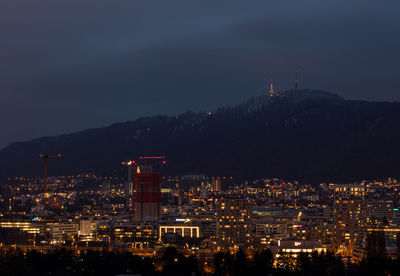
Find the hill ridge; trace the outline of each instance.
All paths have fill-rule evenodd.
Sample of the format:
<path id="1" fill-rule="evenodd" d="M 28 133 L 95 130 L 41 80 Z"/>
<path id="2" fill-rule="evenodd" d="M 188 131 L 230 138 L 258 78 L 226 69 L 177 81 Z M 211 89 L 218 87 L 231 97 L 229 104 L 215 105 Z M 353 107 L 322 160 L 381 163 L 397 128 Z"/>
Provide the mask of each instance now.
<path id="1" fill-rule="evenodd" d="M 286 91 L 283 96 L 272 97 L 266 96 L 254 97 L 243 103 L 232 107 L 220 108 L 213 113 L 199 112 L 188 112 L 174 116 L 164 116 L 142 117 L 135 120 L 63 135 L 42 137 L 25 142 L 13 143 L 0 151 L 0 176 L 41 175 L 41 163 L 37 155 L 41 152 L 61 152 L 64 158 L 52 163 L 50 169 L 51 174 L 70 174 L 84 171 L 105 174 L 122 174 L 121 161 L 141 155 L 160 154 L 168 156 L 167 174 L 181 175 L 191 173 L 233 176 L 239 179 L 270 176 L 311 181 L 348 181 L 374 177 L 394 177 L 398 175 L 397 157 L 400 153 L 400 147 L 396 142 L 400 137 L 400 132 L 397 127 L 400 123 L 400 103 L 355 101 L 347 100 L 329 92 L 305 89 L 296 91 Z"/>

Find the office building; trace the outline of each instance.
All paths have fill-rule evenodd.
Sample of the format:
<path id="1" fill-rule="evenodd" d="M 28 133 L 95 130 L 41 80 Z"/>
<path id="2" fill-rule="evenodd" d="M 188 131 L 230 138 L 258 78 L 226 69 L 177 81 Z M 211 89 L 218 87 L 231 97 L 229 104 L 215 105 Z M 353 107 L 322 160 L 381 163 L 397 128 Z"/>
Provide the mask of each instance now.
<path id="1" fill-rule="evenodd" d="M 135 195 L 134 199 L 135 213 L 135 221 L 159 221 L 161 216 L 161 199 L 162 201 L 161 192 L 161 182 L 162 178 L 161 173 L 155 172 L 143 172 L 137 171 L 135 178 Z"/>
<path id="2" fill-rule="evenodd" d="M 251 219 L 252 209 L 252 203 L 247 199 L 236 196 L 229 196 L 221 199 L 217 208 L 217 218 L 218 222 L 217 229 L 217 246 L 223 250 L 231 250 L 240 247 L 246 247 L 252 241 L 250 240 L 252 225 Z"/>
<path id="3" fill-rule="evenodd" d="M 365 187 L 361 184 L 346 184 L 344 185 L 336 185 L 334 191 L 334 237 L 333 244 L 338 253 L 344 256 L 351 257 L 353 254 L 353 250 L 363 248 L 365 244 L 367 216 L 367 205 L 365 199 Z"/>

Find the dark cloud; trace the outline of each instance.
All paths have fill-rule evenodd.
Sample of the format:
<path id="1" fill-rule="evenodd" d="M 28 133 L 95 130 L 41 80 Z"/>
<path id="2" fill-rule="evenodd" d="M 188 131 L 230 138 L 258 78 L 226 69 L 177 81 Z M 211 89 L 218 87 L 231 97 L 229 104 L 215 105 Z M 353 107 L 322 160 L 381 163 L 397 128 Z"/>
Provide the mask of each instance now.
<path id="1" fill-rule="evenodd" d="M 0 147 L 17 140 L 23 140 L 44 135 L 51 135 L 133 119 L 143 115 L 174 114 L 188 110 L 212 110 L 218 107 L 237 103 L 247 98 L 264 92 L 266 80 L 272 77 L 280 90 L 292 87 L 294 65 L 300 65 L 301 86 L 329 90 L 348 98 L 372 100 L 399 100 L 398 66 L 400 39 L 400 24 L 397 13 L 400 7 L 399 1 L 335 1 L 331 3 L 324 1 L 240 1 L 196 1 L 68 0 L 5 0 L 0 3 L 0 121 L 3 130 L 0 139 Z"/>

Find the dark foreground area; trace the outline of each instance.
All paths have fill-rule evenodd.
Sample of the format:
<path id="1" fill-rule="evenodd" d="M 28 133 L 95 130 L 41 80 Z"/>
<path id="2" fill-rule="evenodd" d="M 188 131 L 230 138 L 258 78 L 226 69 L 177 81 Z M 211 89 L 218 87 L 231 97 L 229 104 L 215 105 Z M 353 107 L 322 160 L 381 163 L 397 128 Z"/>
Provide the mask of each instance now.
<path id="1" fill-rule="evenodd" d="M 382 256 L 375 256 L 365 260 L 358 264 L 345 264 L 341 258 L 329 252 L 319 254 L 315 252 L 310 255 L 300 255 L 296 258 L 283 254 L 275 260 L 270 250 L 262 251 L 249 258 L 240 250 L 234 255 L 226 253 L 217 253 L 211 262 L 200 260 L 193 255 L 186 257 L 181 254 L 174 248 L 168 248 L 160 258 L 141 257 L 127 253 L 100 251 L 90 251 L 78 254 L 76 252 L 64 249 L 45 254 L 34 251 L 26 252 L 13 252 L 3 253 L 0 257 L 0 275 L 176 275 L 289 275 L 400 275 L 400 258 L 392 259 Z"/>

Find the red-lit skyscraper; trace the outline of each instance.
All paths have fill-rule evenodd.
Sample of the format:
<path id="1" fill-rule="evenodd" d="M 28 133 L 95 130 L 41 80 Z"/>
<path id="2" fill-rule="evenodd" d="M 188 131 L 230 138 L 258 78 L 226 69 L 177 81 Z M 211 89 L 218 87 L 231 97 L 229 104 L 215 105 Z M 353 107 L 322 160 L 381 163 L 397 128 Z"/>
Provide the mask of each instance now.
<path id="1" fill-rule="evenodd" d="M 162 177 L 161 173 L 157 172 L 142 172 L 138 170 L 135 177 L 135 183 L 134 181 L 135 189 L 134 203 L 135 207 L 135 221 L 156 221 L 160 220 L 161 216 L 161 205 L 162 201 L 161 192 L 161 183 Z"/>

